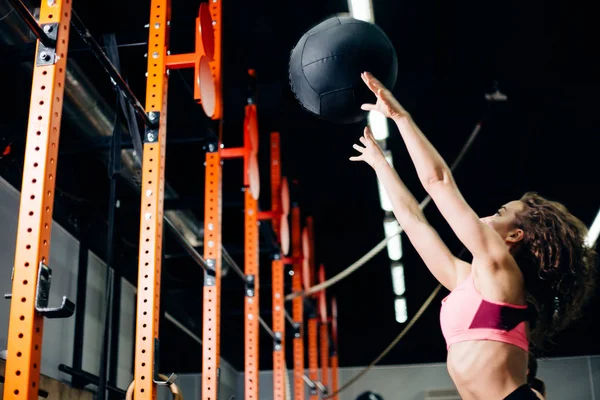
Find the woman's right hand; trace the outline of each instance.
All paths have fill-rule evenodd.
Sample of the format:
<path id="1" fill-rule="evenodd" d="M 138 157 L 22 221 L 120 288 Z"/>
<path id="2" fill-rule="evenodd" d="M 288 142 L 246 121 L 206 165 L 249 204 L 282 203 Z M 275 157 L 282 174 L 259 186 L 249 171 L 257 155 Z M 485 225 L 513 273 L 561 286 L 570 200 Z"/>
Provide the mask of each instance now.
<path id="1" fill-rule="evenodd" d="M 366 126 L 364 130 L 364 135 L 360 137 L 360 141 L 364 147 L 357 144 L 352 145 L 354 149 L 361 153 L 360 155 L 350 157 L 350 161 L 363 161 L 373 167 L 377 164 L 375 163 L 382 161 L 386 161 L 383 153 L 381 149 L 375 139 L 369 126 Z"/>
<path id="2" fill-rule="evenodd" d="M 376 95 L 377 99 L 376 104 L 363 104 L 361 107 L 362 110 L 371 111 L 378 111 L 388 118 L 395 120 L 409 115 L 406 111 L 395 98 L 389 89 L 388 89 L 377 79 L 369 72 L 361 72 L 361 77 L 369 89 Z"/>

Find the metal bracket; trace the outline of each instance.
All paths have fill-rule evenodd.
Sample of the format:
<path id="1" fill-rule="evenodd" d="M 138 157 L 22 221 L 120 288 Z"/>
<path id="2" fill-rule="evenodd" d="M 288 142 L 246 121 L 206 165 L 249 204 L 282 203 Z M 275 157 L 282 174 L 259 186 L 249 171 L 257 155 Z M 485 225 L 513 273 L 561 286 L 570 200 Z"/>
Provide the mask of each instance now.
<path id="1" fill-rule="evenodd" d="M 301 338 L 301 324 L 297 322 L 294 322 L 293 325 L 293 334 L 294 338 Z"/>
<path id="2" fill-rule="evenodd" d="M 40 262 L 39 266 L 37 288 L 36 286 L 35 308 L 37 312 L 48 318 L 54 319 L 71 317 L 75 310 L 75 304 L 63 296 L 61 307 L 53 308 L 48 307 L 48 302 L 50 289 L 50 285 L 52 272 L 50 268 L 41 262 Z M 12 294 L 6 294 L 3 296 L 7 299 L 12 299 Z"/>
<path id="3" fill-rule="evenodd" d="M 41 41 L 39 41 L 38 50 L 36 56 L 36 66 L 52 65 L 57 62 L 56 52 L 55 48 L 45 46 Z M 56 42 L 59 27 L 59 23 L 50 23 L 41 25 L 43 30 L 49 38 Z"/>
<path id="4" fill-rule="evenodd" d="M 274 332 L 274 340 L 273 338 L 274 344 L 274 351 L 281 351 L 282 349 L 282 332 L 276 331 L 278 332 Z"/>
<path id="5" fill-rule="evenodd" d="M 322 395 L 326 396 L 328 393 L 329 392 L 327 387 L 324 386 L 321 381 L 314 381 L 314 383 L 321 393 L 321 395 Z"/>
<path id="6" fill-rule="evenodd" d="M 205 271 L 204 276 L 204 286 L 215 286 L 216 284 L 216 260 L 214 259 L 206 259 L 206 263 L 208 267 Z"/>
<path id="7" fill-rule="evenodd" d="M 144 143 L 156 143 L 158 140 L 158 127 L 160 123 L 160 112 L 149 112 L 148 115 L 149 120 L 155 125 L 152 127 L 146 127 L 144 138 Z"/>
<path id="8" fill-rule="evenodd" d="M 311 392 L 311 395 L 317 395 L 317 386 L 314 381 L 313 381 L 305 374 L 302 375 L 304 381 L 309 388 Z"/>
<path id="9" fill-rule="evenodd" d="M 246 275 L 245 279 L 246 287 L 246 297 L 254 297 L 255 291 L 255 279 L 254 275 Z"/>
<path id="10" fill-rule="evenodd" d="M 172 372 L 169 377 L 165 380 L 160 379 L 159 372 L 159 364 L 160 344 L 158 338 L 154 338 L 154 351 L 153 374 L 153 382 L 160 386 L 169 386 L 175 382 L 177 375 Z"/>

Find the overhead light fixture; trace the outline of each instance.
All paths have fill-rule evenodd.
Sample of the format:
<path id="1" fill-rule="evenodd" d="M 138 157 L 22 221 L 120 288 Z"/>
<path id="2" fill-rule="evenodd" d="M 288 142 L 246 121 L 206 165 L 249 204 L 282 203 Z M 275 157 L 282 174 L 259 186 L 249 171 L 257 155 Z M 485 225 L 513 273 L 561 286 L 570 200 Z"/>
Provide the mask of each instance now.
<path id="1" fill-rule="evenodd" d="M 393 288 L 394 292 L 398 297 L 404 295 L 406 289 L 405 284 L 404 268 L 402 263 L 398 262 L 394 262 L 391 266 L 391 271 Z"/>
<path id="2" fill-rule="evenodd" d="M 594 247 L 597 240 L 600 234 L 600 209 L 598 213 L 595 218 L 595 219 L 592 224 L 588 231 L 587 238 L 586 236 L 585 242 L 586 246 L 590 247 L 590 248 Z"/>
<path id="3" fill-rule="evenodd" d="M 381 113 L 376 111 L 370 111 L 368 115 L 368 123 L 373 133 L 374 138 L 379 141 L 387 139 L 389 134 L 387 118 Z"/>
<path id="4" fill-rule="evenodd" d="M 353 18 L 373 23 L 374 21 L 373 10 L 371 0 L 348 0 L 349 10 Z"/>
<path id="5" fill-rule="evenodd" d="M 387 249 L 389 258 L 393 261 L 399 261 L 402 257 L 401 235 L 398 234 L 387 242 Z M 387 216 L 384 220 L 384 228 L 385 236 L 389 237 L 393 235 L 398 232 L 399 225 L 393 216 Z"/>
<path id="6" fill-rule="evenodd" d="M 387 212 L 393 210 L 391 202 L 384 188 L 379 179 L 377 179 L 379 192 L 380 203 L 383 210 Z M 393 167 L 393 163 L 392 156 L 391 152 L 386 150 L 384 153 L 385 157 L 389 164 Z"/>
<path id="7" fill-rule="evenodd" d="M 408 317 L 406 298 L 403 296 L 395 298 L 395 313 L 396 321 L 399 323 L 404 323 L 407 321 Z"/>

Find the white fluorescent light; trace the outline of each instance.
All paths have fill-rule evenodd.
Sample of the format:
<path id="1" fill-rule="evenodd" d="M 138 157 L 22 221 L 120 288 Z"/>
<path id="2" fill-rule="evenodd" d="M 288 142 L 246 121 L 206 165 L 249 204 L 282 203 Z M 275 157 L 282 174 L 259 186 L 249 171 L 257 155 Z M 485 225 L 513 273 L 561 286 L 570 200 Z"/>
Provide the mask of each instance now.
<path id="1" fill-rule="evenodd" d="M 393 209 L 391 202 L 383 186 L 379 180 L 378 181 L 379 194 L 381 207 L 384 211 L 392 211 Z"/>
<path id="2" fill-rule="evenodd" d="M 396 261 L 400 260 L 402 256 L 401 235 L 399 234 L 392 239 L 388 241 L 387 245 L 388 255 L 391 260 Z M 399 225 L 395 219 L 391 218 L 386 218 L 384 221 L 384 228 L 385 236 L 389 237 L 395 234 L 399 230 Z"/>
<path id="3" fill-rule="evenodd" d="M 378 185 L 380 202 L 381 206 L 384 211 L 391 211 L 393 210 L 391 202 L 388 196 L 386 191 L 381 183 L 378 178 Z M 393 161 L 391 152 L 387 149 L 384 153 L 385 157 L 389 164 L 393 167 Z"/>
<path id="4" fill-rule="evenodd" d="M 585 244 L 589 247 L 594 247 L 597 240 L 600 234 L 600 211 L 599 211 L 594 221 L 589 229 L 588 234 L 585 240 Z"/>
<path id="5" fill-rule="evenodd" d="M 370 111 L 368 115 L 368 123 L 373 133 L 374 138 L 377 140 L 384 140 L 388 138 L 389 133 L 388 128 L 388 124 L 387 119 L 382 113 L 374 111 Z"/>
<path id="6" fill-rule="evenodd" d="M 372 7 L 371 0 L 349 0 L 348 2 L 349 10 L 353 18 L 373 23 L 374 22 L 373 11 Z"/>
<path id="7" fill-rule="evenodd" d="M 402 263 L 393 263 L 391 267 L 392 280 L 394 293 L 398 296 L 402 296 L 405 292 L 405 285 L 404 268 Z"/>
<path id="8" fill-rule="evenodd" d="M 403 297 L 399 297 L 395 299 L 395 313 L 396 321 L 399 323 L 404 323 L 406 322 L 408 318 L 407 307 L 406 299 Z"/>

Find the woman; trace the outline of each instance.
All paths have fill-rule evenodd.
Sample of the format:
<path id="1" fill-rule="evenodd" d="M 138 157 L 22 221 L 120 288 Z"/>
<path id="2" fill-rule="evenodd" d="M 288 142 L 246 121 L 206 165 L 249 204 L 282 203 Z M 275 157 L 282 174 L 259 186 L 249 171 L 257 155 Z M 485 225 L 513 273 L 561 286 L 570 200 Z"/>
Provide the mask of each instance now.
<path id="1" fill-rule="evenodd" d="M 583 244 L 587 230 L 584 224 L 568 212 L 564 206 L 533 193 L 527 193 L 520 199 L 506 203 L 492 216 L 479 218 L 463 198 L 446 163 L 390 92 L 371 73 L 362 73 L 362 79 L 377 98 L 376 104 L 364 104 L 361 109 L 380 112 L 395 122 L 400 132 L 422 184 L 454 232 L 473 257 L 470 264 L 454 256 L 426 220 L 416 200 L 387 161 L 368 127 L 355 148 L 360 154 L 349 159 L 353 161 L 364 161 L 373 168 L 392 202 L 394 214 L 414 247 L 436 279 L 451 292 L 442 302 L 440 323 L 448 348 L 447 368 L 463 400 L 537 399 L 526 382 L 529 346 L 540 350 L 545 342 L 579 316 L 582 308 L 592 293 L 594 281 L 594 251 Z"/>

